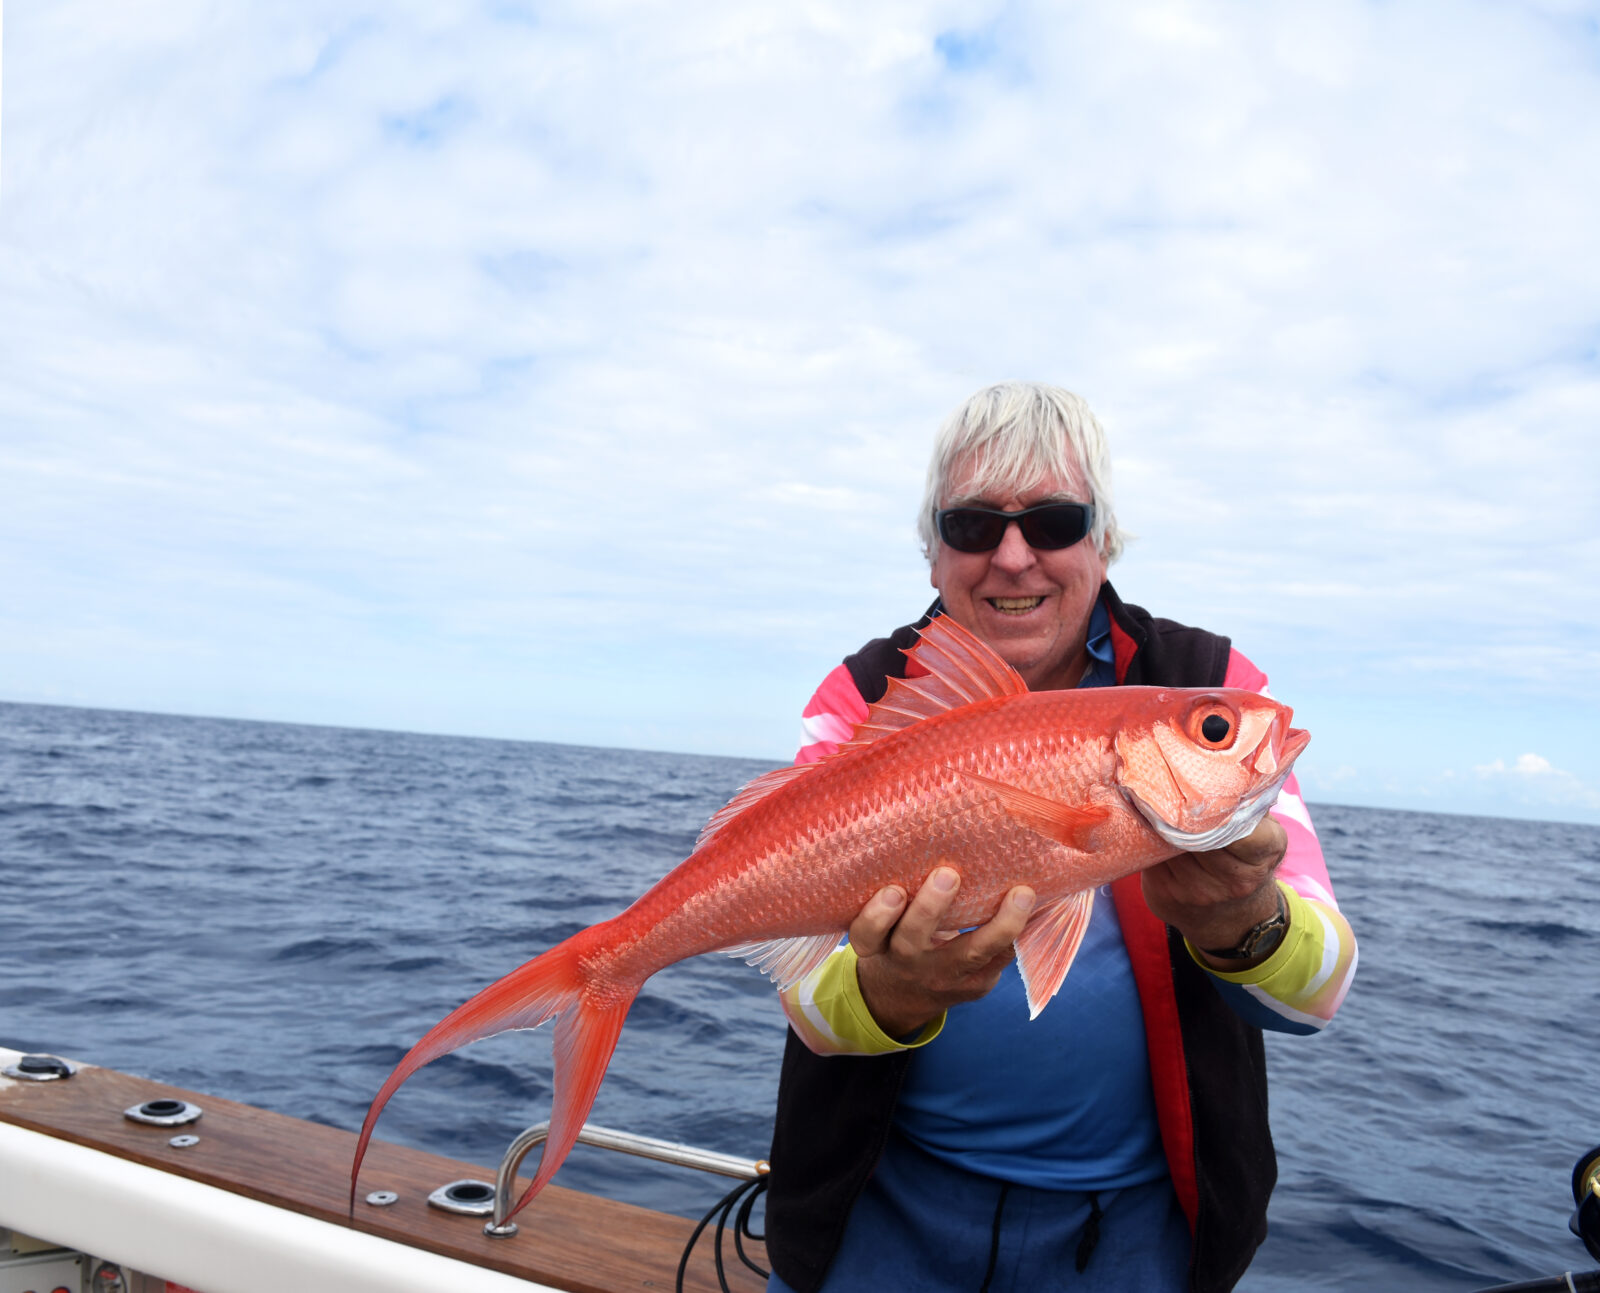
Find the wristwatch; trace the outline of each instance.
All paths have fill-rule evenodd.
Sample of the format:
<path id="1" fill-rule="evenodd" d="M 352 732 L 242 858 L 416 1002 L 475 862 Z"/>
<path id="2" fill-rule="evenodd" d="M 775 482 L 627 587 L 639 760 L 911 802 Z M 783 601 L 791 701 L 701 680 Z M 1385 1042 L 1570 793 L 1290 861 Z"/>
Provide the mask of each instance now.
<path id="1" fill-rule="evenodd" d="M 1229 960 L 1251 960 L 1269 955 L 1281 943 L 1288 926 L 1286 907 L 1282 889 L 1277 889 L 1277 910 L 1272 916 L 1250 927 L 1234 947 L 1225 949 L 1201 949 L 1208 957 Z"/>

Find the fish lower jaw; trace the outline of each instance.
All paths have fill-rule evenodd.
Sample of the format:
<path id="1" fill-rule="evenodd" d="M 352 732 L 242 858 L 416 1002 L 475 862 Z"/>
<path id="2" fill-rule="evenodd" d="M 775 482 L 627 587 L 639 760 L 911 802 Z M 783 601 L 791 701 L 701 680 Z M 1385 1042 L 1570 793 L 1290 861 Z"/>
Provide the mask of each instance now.
<path id="1" fill-rule="evenodd" d="M 1121 789 L 1128 801 L 1159 836 L 1170 845 L 1185 852 L 1194 852 L 1221 849 L 1251 833 L 1271 808 L 1289 774 L 1289 768 L 1284 768 L 1278 777 L 1238 804 L 1231 815 L 1221 823 L 1205 831 L 1185 832 L 1165 820 L 1133 790 L 1125 786 Z"/>

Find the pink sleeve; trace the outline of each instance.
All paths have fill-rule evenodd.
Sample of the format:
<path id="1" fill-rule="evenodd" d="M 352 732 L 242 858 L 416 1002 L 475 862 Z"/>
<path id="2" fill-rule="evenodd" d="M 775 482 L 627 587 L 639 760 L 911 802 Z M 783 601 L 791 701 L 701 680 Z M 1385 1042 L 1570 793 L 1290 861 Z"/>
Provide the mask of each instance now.
<path id="1" fill-rule="evenodd" d="M 1276 875 L 1303 897 L 1315 899 L 1336 910 L 1337 906 L 1320 844 L 1295 776 L 1291 773 L 1270 813 L 1285 829 L 1288 837 L 1287 853 Z M 1266 675 L 1236 648 L 1231 653 L 1224 685 L 1269 695 Z"/>
<path id="2" fill-rule="evenodd" d="M 828 755 L 849 739 L 855 728 L 867 715 L 868 708 L 845 665 L 841 664 L 828 673 L 802 712 L 802 741 L 795 763 L 808 763 Z"/>

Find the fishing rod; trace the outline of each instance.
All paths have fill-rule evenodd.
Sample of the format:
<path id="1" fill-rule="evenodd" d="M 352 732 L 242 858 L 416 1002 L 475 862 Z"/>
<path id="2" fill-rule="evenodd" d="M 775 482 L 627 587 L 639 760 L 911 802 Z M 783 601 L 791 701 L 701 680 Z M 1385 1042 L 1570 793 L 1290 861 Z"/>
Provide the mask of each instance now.
<path id="1" fill-rule="evenodd" d="M 1600 1145 L 1579 1158 L 1573 1170 L 1571 1185 L 1575 1208 L 1569 1221 L 1569 1228 L 1583 1243 L 1591 1257 L 1600 1263 Z M 1501 1284 L 1478 1290 L 1478 1293 L 1600 1293 L 1600 1271 L 1569 1273 L 1523 1282 Z"/>

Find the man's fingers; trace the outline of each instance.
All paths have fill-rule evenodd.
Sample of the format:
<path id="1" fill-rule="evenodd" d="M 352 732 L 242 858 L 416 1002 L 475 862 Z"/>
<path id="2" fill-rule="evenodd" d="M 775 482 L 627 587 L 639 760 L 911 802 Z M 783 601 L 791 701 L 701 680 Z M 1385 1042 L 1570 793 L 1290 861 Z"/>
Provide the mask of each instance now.
<path id="1" fill-rule="evenodd" d="M 875 894 L 858 915 L 849 928 L 849 939 L 859 958 L 881 954 L 885 950 L 894 927 L 901 917 L 905 904 L 905 892 L 897 886 L 889 886 Z"/>
<path id="2" fill-rule="evenodd" d="M 953 903 L 961 881 L 960 874 L 953 867 L 941 866 L 934 869 L 912 899 L 891 936 L 901 948 L 909 953 L 939 945 L 938 935 L 944 915 Z"/>
<path id="3" fill-rule="evenodd" d="M 943 927 L 960 889 L 961 877 L 953 867 L 937 866 L 909 902 L 898 885 L 876 893 L 852 923 L 848 934 L 859 958 L 880 958 L 899 967 L 889 973 L 908 976 L 925 990 L 942 997 L 954 991 L 949 1001 L 971 999 L 971 985 L 987 977 L 985 992 L 1013 953 L 1012 945 L 1025 927 L 1037 900 L 1032 889 L 1022 885 L 1008 892 L 990 921 L 965 933 Z"/>
<path id="4" fill-rule="evenodd" d="M 1228 846 L 1226 851 L 1241 861 L 1254 866 L 1274 865 L 1283 857 L 1287 847 L 1287 833 L 1280 823 L 1269 816 L 1264 818 L 1250 834 Z"/>
<path id="5" fill-rule="evenodd" d="M 1026 886 L 1018 886 L 1009 892 L 990 921 L 974 930 L 968 936 L 969 942 L 965 950 L 965 959 L 974 970 L 988 964 L 998 956 L 1009 955 L 1011 946 L 1024 929 L 1035 905 L 1036 898 L 1032 889 Z"/>

